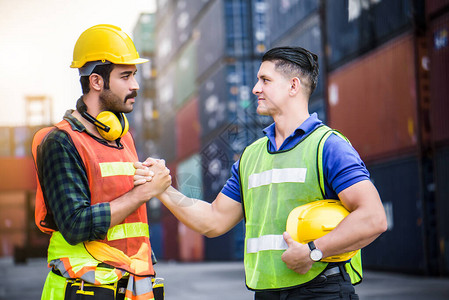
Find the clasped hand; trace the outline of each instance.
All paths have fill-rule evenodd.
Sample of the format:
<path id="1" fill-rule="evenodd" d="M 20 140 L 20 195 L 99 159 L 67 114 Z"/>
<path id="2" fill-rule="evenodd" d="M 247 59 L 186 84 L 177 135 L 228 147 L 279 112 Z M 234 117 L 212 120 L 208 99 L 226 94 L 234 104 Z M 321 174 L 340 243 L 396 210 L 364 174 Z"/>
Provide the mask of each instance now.
<path id="1" fill-rule="evenodd" d="M 135 162 L 134 165 L 135 169 L 136 169 L 134 177 L 134 186 L 139 186 L 150 182 L 154 185 L 154 189 L 156 189 L 158 194 L 164 192 L 171 184 L 171 180 L 170 171 L 165 165 L 165 161 L 161 159 L 148 158 L 143 162 Z"/>

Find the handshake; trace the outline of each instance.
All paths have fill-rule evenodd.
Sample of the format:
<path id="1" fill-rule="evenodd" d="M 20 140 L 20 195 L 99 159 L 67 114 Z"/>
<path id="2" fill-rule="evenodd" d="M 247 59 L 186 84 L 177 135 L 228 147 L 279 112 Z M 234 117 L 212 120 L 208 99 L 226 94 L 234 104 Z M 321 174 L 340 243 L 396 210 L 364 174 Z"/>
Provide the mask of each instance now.
<path id="1" fill-rule="evenodd" d="M 148 193 L 150 198 L 157 196 L 165 192 L 172 182 L 172 179 L 170 175 L 170 170 L 166 167 L 164 159 L 158 159 L 148 158 L 143 162 L 135 162 L 134 165 L 135 170 L 134 179 L 134 186 L 140 190 L 144 193 Z"/>

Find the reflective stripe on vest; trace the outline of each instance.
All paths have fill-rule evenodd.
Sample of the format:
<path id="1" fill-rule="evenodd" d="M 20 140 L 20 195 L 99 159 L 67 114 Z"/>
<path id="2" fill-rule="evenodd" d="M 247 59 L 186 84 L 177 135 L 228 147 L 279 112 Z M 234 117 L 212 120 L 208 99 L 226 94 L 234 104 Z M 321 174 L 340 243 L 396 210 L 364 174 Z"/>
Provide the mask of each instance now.
<path id="1" fill-rule="evenodd" d="M 129 176 L 133 176 L 135 172 L 135 169 L 132 162 L 102 162 L 104 163 L 99 163 L 100 169 L 100 170 L 102 177 L 117 176 L 124 175 Z"/>
<path id="2" fill-rule="evenodd" d="M 305 168 L 285 168 L 283 169 L 274 169 L 265 171 L 261 173 L 255 174 L 251 174 L 248 179 L 248 187 L 249 189 L 257 187 L 274 183 L 293 182 L 299 182 L 303 183 L 305 180 L 307 169 Z"/>
<path id="3" fill-rule="evenodd" d="M 286 250 L 288 247 L 283 237 L 283 235 L 266 235 L 256 238 L 249 238 L 247 241 L 246 253 L 255 253 L 260 251 L 273 250 Z"/>
<path id="4" fill-rule="evenodd" d="M 139 237 L 145 237 L 149 238 L 149 228 L 148 224 L 142 223 L 138 222 L 140 223 L 126 223 L 117 225 L 109 229 L 107 235 L 107 240 L 110 241 L 122 239 L 126 238 Z"/>

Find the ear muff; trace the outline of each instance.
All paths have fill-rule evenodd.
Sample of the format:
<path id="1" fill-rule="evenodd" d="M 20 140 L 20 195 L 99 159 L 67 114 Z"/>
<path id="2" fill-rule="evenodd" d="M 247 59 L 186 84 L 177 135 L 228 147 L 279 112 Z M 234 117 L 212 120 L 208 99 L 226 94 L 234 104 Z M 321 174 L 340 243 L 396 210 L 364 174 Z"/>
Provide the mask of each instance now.
<path id="1" fill-rule="evenodd" d="M 124 113 L 118 113 L 116 114 L 112 112 L 108 111 L 103 111 L 95 118 L 100 122 L 105 125 L 109 127 L 109 131 L 106 131 L 100 127 L 97 126 L 98 131 L 103 138 L 107 140 L 112 141 L 116 140 L 124 135 L 128 132 L 129 128 L 129 123 Z"/>

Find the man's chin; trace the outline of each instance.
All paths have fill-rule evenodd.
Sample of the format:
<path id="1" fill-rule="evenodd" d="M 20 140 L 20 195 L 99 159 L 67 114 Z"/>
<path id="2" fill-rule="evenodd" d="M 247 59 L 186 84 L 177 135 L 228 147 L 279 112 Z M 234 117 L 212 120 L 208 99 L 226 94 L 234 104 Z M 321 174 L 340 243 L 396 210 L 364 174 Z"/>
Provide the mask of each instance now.
<path id="1" fill-rule="evenodd" d="M 261 108 L 257 108 L 256 110 L 257 114 L 264 116 L 268 116 L 270 115 L 266 109 Z"/>

